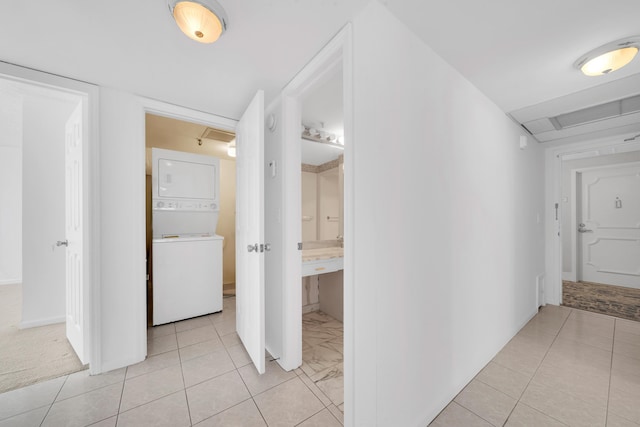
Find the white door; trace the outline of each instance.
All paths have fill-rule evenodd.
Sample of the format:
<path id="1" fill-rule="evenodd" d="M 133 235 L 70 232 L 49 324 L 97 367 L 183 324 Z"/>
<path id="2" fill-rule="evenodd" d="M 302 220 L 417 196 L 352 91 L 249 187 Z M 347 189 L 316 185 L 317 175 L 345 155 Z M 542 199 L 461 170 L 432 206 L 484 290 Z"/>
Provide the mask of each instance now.
<path id="1" fill-rule="evenodd" d="M 237 177 L 236 212 L 236 330 L 260 375 L 265 372 L 265 305 L 264 282 L 264 169 L 263 161 L 264 153 L 264 91 L 258 91 L 238 123 L 236 133 L 236 171 Z"/>
<path id="2" fill-rule="evenodd" d="M 66 244 L 66 331 L 67 337 L 81 362 L 86 365 L 88 359 L 87 344 L 88 340 L 85 334 L 88 328 L 84 321 L 83 302 L 84 298 L 83 291 L 83 212 L 82 207 L 83 195 L 82 128 L 82 103 L 79 103 L 68 120 L 65 127 L 65 191 L 66 241 L 58 244 Z"/>
<path id="3" fill-rule="evenodd" d="M 581 183 L 581 211 L 578 217 L 578 244 L 581 249 L 581 275 L 580 279 L 584 281 L 615 285 L 640 288 L 640 165 L 631 165 L 582 172 Z"/>

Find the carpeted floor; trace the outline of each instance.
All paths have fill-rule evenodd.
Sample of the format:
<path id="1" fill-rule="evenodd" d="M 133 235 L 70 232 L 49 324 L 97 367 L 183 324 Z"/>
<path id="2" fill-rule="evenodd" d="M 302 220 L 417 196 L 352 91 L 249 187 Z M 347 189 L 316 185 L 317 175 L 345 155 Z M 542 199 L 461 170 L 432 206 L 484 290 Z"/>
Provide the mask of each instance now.
<path id="1" fill-rule="evenodd" d="M 563 281 L 563 305 L 569 307 L 608 315 L 631 320 L 640 321 L 640 289 L 631 288 L 587 282 L 577 282 Z"/>
<path id="2" fill-rule="evenodd" d="M 66 338 L 65 323 L 20 330 L 19 325 L 21 319 L 22 301 L 22 293 L 20 284 L 0 286 L 0 393 L 49 379 L 86 369 L 81 363 Z"/>

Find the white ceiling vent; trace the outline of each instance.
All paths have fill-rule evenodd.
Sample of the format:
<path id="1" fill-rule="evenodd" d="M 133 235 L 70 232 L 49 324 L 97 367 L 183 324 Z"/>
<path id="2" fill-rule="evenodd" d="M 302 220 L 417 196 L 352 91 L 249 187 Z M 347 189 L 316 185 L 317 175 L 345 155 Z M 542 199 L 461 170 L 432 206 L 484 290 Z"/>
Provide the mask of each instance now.
<path id="1" fill-rule="evenodd" d="M 631 97 L 583 109 L 549 118 L 555 129 L 559 130 L 613 118 L 640 111 L 640 95 L 636 95 Z"/>
<path id="2" fill-rule="evenodd" d="M 235 133 L 207 127 L 202 134 L 201 139 L 207 139 L 225 142 L 229 142 L 235 138 Z"/>

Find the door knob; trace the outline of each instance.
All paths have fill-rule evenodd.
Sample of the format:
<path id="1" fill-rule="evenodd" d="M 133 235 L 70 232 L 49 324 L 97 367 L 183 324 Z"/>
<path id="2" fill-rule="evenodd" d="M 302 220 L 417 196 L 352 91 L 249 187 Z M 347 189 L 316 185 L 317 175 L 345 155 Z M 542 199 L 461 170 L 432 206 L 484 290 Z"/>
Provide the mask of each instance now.
<path id="1" fill-rule="evenodd" d="M 258 252 L 258 244 L 256 243 L 256 244 L 247 246 L 248 252 L 254 252 L 252 251 Z"/>
<path id="2" fill-rule="evenodd" d="M 589 229 L 584 228 L 585 226 L 585 224 L 584 223 L 580 223 L 578 227 L 578 232 L 583 233 L 590 232 L 594 231 Z"/>
<path id="3" fill-rule="evenodd" d="M 56 242 L 56 246 L 61 247 L 59 246 L 64 246 L 68 247 L 68 240 L 63 240 L 65 241 L 58 241 Z"/>

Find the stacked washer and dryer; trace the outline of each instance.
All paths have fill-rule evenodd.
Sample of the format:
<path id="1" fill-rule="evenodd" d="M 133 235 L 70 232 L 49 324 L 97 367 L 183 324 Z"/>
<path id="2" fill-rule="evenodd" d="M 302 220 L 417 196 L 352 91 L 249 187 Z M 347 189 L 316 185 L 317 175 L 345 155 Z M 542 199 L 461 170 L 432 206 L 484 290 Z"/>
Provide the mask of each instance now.
<path id="1" fill-rule="evenodd" d="M 161 149 L 152 148 L 152 255 L 153 287 L 153 326 L 222 311 L 222 259 L 223 237 L 215 234 L 219 215 L 219 159 L 215 157 Z"/>

